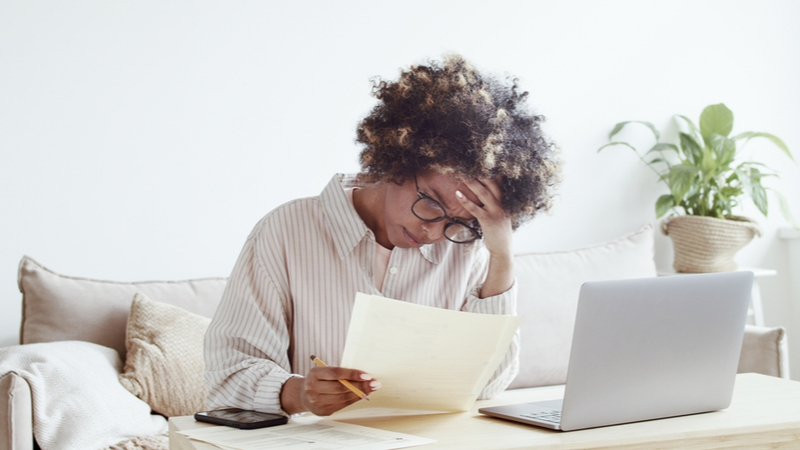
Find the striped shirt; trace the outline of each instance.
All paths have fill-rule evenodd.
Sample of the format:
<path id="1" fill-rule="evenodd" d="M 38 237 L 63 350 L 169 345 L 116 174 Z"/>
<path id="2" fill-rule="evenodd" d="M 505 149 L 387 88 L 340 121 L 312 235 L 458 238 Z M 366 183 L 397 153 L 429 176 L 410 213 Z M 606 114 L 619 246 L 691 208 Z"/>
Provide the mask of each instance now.
<path id="1" fill-rule="evenodd" d="M 206 333 L 204 342 L 205 376 L 208 389 L 207 408 L 234 407 L 282 414 L 280 391 L 287 378 L 305 375 L 314 364 L 308 357 L 313 354 L 335 366 L 341 359 L 356 292 L 362 292 L 434 307 L 488 314 L 516 314 L 516 282 L 507 292 L 481 300 L 478 295 L 488 269 L 488 253 L 480 242 L 473 245 L 455 244 L 448 241 L 407 249 L 395 247 L 391 252 L 382 290 L 376 289 L 374 279 L 376 244 L 375 235 L 362 221 L 344 190 L 351 187 L 361 187 L 366 184 L 354 176 L 335 175 L 319 196 L 292 201 L 277 208 L 260 220 L 247 239 L 230 277 L 219 306 Z M 505 358 L 481 394 L 481 398 L 492 397 L 506 388 L 518 372 L 519 337 L 517 333 Z"/>

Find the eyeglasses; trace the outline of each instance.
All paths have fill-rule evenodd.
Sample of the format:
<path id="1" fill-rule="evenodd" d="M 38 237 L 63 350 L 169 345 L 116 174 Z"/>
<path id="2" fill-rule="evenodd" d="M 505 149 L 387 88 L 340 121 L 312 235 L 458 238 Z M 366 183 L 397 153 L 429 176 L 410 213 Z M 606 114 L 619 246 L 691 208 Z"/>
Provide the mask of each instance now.
<path id="1" fill-rule="evenodd" d="M 459 219 L 448 216 L 443 206 L 437 201 L 425 194 L 419 191 L 416 175 L 414 176 L 418 199 L 413 203 L 411 208 L 412 212 L 416 217 L 425 222 L 432 223 L 438 222 L 444 220 L 448 221 L 444 228 L 444 236 L 452 242 L 460 244 L 468 243 L 476 240 L 482 237 L 480 229 Z"/>

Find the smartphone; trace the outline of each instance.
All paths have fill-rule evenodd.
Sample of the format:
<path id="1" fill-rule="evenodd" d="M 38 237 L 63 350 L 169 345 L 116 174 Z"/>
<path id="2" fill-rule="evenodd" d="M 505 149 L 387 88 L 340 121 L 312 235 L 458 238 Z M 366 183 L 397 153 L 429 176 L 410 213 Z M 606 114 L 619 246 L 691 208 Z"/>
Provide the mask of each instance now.
<path id="1" fill-rule="evenodd" d="M 254 429 L 268 427 L 285 424 L 288 422 L 288 417 L 280 415 L 249 410 L 244 410 L 236 408 L 229 408 L 210 411 L 197 412 L 194 416 L 195 420 L 210 423 L 243 429 Z"/>

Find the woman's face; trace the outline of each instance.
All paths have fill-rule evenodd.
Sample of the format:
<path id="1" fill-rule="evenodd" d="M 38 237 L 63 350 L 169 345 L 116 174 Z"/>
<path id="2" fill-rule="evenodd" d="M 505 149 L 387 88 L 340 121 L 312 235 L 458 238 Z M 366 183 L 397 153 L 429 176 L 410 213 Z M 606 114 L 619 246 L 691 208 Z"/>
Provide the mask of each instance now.
<path id="1" fill-rule="evenodd" d="M 417 248 L 425 244 L 436 243 L 445 240 L 444 229 L 449 222 L 445 219 L 438 222 L 426 222 L 418 218 L 412 211 L 412 206 L 418 199 L 417 188 L 418 184 L 419 191 L 436 201 L 443 206 L 448 216 L 470 223 L 474 221 L 474 217 L 464 209 L 454 193 L 459 190 L 470 200 L 480 205 L 476 195 L 457 179 L 446 176 L 430 170 L 425 170 L 417 173 L 416 184 L 414 178 L 407 179 L 402 185 L 388 183 L 386 195 L 384 223 L 386 227 L 386 233 L 391 244 L 401 248 Z"/>

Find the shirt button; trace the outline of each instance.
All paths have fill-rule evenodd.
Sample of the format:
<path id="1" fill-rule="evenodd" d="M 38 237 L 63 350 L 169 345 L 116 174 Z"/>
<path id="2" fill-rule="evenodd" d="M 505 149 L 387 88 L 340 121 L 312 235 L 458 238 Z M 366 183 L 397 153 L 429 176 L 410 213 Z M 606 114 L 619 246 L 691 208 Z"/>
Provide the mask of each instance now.
<path id="1" fill-rule="evenodd" d="M 394 275 L 395 274 L 399 271 L 398 270 L 396 267 L 391 267 L 389 270 L 390 274 Z"/>

